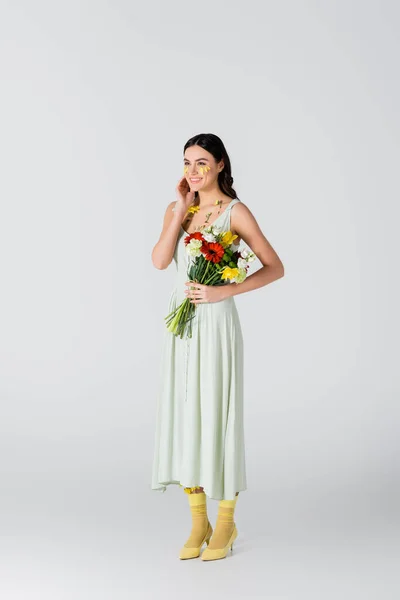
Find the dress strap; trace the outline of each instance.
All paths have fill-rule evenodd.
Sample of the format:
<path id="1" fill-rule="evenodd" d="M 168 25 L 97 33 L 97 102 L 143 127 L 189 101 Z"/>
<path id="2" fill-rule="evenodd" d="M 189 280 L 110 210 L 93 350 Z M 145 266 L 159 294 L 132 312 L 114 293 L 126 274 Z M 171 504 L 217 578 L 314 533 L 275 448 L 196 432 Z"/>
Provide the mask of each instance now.
<path id="1" fill-rule="evenodd" d="M 239 202 L 241 201 L 237 198 L 234 199 L 233 198 L 230 204 L 227 208 L 225 212 L 230 211 L 233 205 L 234 205 Z"/>

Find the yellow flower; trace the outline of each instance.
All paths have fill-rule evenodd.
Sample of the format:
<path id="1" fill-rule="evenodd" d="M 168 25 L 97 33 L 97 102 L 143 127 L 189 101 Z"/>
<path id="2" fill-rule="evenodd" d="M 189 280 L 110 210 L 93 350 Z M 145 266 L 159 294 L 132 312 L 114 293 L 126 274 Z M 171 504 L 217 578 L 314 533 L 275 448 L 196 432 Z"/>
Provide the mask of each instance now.
<path id="1" fill-rule="evenodd" d="M 195 205 L 190 207 L 189 208 L 187 212 L 190 213 L 194 213 L 199 211 L 200 210 L 200 206 L 199 205 Z"/>
<path id="2" fill-rule="evenodd" d="M 228 279 L 233 279 L 237 276 L 239 272 L 238 268 L 231 268 L 227 266 L 228 267 L 225 267 L 221 275 L 221 277 L 223 280 Z"/>
<path id="3" fill-rule="evenodd" d="M 228 231 L 223 233 L 220 243 L 225 248 L 231 245 L 234 240 L 239 236 L 237 235 L 232 235 L 234 234 L 230 231 Z"/>

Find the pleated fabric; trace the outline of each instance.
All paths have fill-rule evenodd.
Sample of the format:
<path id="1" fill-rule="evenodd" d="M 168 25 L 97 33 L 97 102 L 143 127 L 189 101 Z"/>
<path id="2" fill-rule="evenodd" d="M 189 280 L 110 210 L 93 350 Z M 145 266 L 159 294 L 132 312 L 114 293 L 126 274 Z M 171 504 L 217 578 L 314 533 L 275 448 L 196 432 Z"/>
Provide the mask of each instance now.
<path id="1" fill-rule="evenodd" d="M 207 496 L 217 500 L 233 500 L 238 492 L 247 490 L 245 459 L 243 397 L 244 393 L 243 376 L 243 339 L 239 316 L 233 296 L 217 303 L 196 304 L 196 315 L 192 322 L 192 338 L 182 339 L 165 330 L 162 342 L 159 385 L 157 403 L 154 452 L 151 489 L 164 492 L 169 484 L 180 484 L 184 487 L 202 486 Z M 184 239 L 186 232 L 181 228 L 174 254 L 174 260 L 177 270 L 176 284 L 170 296 L 167 314 L 173 310 L 185 297 L 188 261 Z M 239 200 L 233 199 L 222 214 L 212 223 L 226 230 L 230 230 L 230 210 Z"/>

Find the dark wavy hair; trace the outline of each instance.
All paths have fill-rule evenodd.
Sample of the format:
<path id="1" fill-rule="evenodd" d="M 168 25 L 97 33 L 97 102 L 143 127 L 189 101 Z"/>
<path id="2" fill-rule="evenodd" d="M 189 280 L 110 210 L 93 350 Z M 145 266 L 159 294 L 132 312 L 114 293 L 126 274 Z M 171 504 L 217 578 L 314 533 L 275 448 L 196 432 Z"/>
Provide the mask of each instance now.
<path id="1" fill-rule="evenodd" d="M 224 163 L 224 168 L 218 175 L 218 183 L 220 188 L 225 194 L 234 199 L 238 197 L 232 186 L 234 180 L 231 174 L 231 163 L 225 147 L 221 139 L 217 135 L 210 133 L 201 133 L 194 136 L 187 141 L 184 147 L 183 155 L 188 147 L 196 145 L 204 149 L 213 155 L 217 163 L 223 159 Z M 198 193 L 196 190 L 194 199 L 197 203 Z"/>

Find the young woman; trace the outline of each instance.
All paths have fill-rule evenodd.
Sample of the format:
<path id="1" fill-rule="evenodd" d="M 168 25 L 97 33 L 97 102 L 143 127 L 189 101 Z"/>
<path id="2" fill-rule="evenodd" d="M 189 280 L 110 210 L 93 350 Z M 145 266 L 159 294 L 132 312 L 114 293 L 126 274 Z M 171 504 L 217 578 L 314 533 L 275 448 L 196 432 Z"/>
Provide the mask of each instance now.
<path id="1" fill-rule="evenodd" d="M 223 143 L 218 136 L 209 133 L 197 135 L 187 141 L 184 147 L 184 175 L 176 186 L 176 200 L 167 206 L 160 237 L 152 252 L 152 262 L 157 269 L 166 269 L 174 259 L 177 269 L 176 283 L 170 297 L 168 314 L 187 296 L 196 306 L 196 315 L 192 322 L 192 338 L 181 339 L 165 329 L 162 352 L 160 392 L 158 396 L 152 482 L 152 489 L 164 492 L 169 484 L 180 484 L 188 495 L 192 518 L 192 530 L 179 555 L 181 559 L 198 557 L 205 541 L 208 546 L 201 555 L 202 560 L 213 560 L 225 557 L 237 536 L 234 514 L 238 493 L 247 489 L 246 476 L 243 413 L 243 338 L 234 296 L 265 286 L 285 275 L 282 262 L 260 229 L 251 211 L 237 196 L 232 186 L 231 163 Z M 187 271 L 188 261 L 184 241 L 186 235 L 212 225 L 237 235 L 236 244 L 242 242 L 253 251 L 264 266 L 241 282 L 219 286 L 209 286 L 188 281 Z M 214 532 L 208 519 L 206 508 L 206 496 L 219 500 L 218 515 Z"/>

